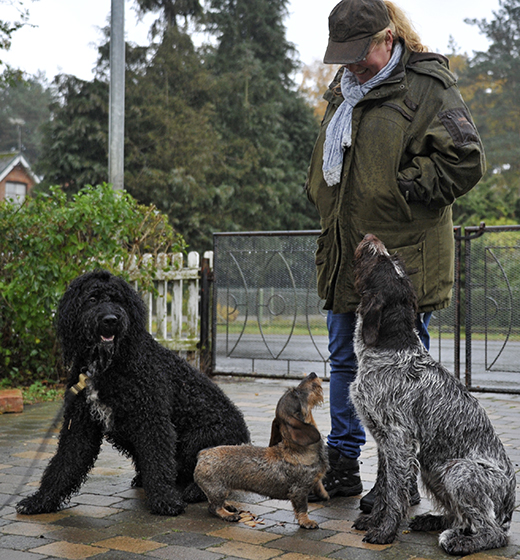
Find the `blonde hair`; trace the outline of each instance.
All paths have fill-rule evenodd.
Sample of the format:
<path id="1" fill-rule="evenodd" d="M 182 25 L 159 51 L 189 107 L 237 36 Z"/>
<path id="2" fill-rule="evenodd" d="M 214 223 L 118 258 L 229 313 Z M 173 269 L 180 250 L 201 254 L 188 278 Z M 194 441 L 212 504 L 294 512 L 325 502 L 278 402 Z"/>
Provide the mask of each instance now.
<path id="1" fill-rule="evenodd" d="M 390 29 L 395 39 L 402 39 L 408 49 L 414 52 L 427 52 L 428 48 L 422 44 L 421 39 L 403 10 L 389 0 L 383 0 L 386 6 L 391 20 L 389 26 L 381 31 L 377 32 L 372 39 L 374 43 L 379 44 L 385 40 L 387 30 Z"/>

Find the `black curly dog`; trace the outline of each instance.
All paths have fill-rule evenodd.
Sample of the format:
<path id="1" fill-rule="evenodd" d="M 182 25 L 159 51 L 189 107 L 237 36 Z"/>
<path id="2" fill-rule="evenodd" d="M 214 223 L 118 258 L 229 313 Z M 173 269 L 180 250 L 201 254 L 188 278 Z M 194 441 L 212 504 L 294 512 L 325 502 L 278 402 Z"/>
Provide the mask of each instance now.
<path id="1" fill-rule="evenodd" d="M 58 308 L 57 332 L 62 345 L 64 360 L 70 368 L 68 388 L 75 386 L 77 396 L 66 399 L 63 424 L 56 453 L 44 471 L 39 491 L 17 503 L 17 512 L 24 514 L 54 513 L 77 492 L 95 463 L 104 436 L 118 450 L 132 459 L 137 473 L 131 485 L 144 488 L 150 510 L 155 514 L 176 516 L 184 511 L 187 503 L 205 500 L 205 496 L 192 479 L 198 452 L 205 448 L 226 444 L 240 444 L 250 442 L 249 432 L 241 413 L 217 385 L 174 353 L 157 343 L 145 329 L 146 309 L 138 293 L 124 280 L 105 271 L 96 271 L 79 277 L 72 282 L 62 298 Z M 81 382 L 86 377 L 85 388 Z"/>

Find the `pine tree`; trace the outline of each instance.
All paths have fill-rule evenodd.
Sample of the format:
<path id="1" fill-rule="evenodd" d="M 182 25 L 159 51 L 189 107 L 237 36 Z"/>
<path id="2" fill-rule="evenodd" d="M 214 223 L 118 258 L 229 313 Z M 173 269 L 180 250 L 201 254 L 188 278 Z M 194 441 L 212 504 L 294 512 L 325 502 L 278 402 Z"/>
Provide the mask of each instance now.
<path id="1" fill-rule="evenodd" d="M 518 148 L 518 140 L 520 132 L 520 0 L 500 0 L 500 9 L 493 13 L 494 19 L 490 21 L 472 19 L 465 22 L 478 26 L 479 30 L 490 40 L 490 48 L 484 52 L 477 52 L 469 61 L 467 73 L 461 82 L 471 81 L 480 85 L 469 103 L 484 141 L 489 165 L 492 171 L 520 173 L 520 152 Z"/>
<path id="2" fill-rule="evenodd" d="M 230 229 L 260 230 L 316 227 L 317 223 L 314 210 L 306 201 L 302 189 L 311 152 L 317 131 L 317 122 L 311 109 L 295 90 L 291 77 L 297 67 L 294 47 L 286 40 L 283 19 L 286 14 L 287 0 L 211 0 L 207 20 L 217 40 L 215 48 L 207 56 L 208 65 L 217 77 L 216 108 L 219 129 L 225 142 L 226 165 L 229 171 L 226 181 L 232 193 L 225 213 Z"/>

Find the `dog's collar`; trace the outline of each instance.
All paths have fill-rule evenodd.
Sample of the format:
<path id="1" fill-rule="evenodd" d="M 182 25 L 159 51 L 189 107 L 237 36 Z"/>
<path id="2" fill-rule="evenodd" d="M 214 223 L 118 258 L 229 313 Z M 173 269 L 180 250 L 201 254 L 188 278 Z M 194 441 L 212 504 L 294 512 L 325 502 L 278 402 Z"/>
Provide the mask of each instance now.
<path id="1" fill-rule="evenodd" d="M 91 377 L 92 373 L 88 370 L 87 369 L 86 373 L 82 373 L 79 375 L 79 379 L 78 383 L 70 387 L 69 391 L 75 396 L 76 396 L 85 389 L 89 382 L 89 378 Z"/>

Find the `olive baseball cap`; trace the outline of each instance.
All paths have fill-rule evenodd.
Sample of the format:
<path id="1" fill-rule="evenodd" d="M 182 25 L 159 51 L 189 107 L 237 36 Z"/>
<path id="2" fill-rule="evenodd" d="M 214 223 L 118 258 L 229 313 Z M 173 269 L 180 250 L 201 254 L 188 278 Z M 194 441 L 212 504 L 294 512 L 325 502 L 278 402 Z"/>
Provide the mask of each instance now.
<path id="1" fill-rule="evenodd" d="M 388 27 L 390 19 L 385 3 L 381 0 L 343 0 L 334 7 L 329 16 L 329 42 L 324 58 L 324 63 L 331 64 L 346 64 L 360 62 L 366 55 L 374 34 Z"/>

